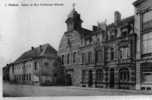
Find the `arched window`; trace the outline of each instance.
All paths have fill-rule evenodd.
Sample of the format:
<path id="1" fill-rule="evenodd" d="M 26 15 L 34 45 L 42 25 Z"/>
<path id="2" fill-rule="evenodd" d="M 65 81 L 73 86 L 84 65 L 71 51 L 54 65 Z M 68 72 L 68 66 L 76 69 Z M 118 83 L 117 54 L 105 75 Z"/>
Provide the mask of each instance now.
<path id="1" fill-rule="evenodd" d="M 103 71 L 100 69 L 96 71 L 96 80 L 98 81 L 102 81 L 103 79 Z"/>
<path id="2" fill-rule="evenodd" d="M 120 69 L 119 72 L 120 81 L 129 81 L 129 76 L 130 78 L 129 74 L 129 70 L 126 68 L 122 69 Z"/>

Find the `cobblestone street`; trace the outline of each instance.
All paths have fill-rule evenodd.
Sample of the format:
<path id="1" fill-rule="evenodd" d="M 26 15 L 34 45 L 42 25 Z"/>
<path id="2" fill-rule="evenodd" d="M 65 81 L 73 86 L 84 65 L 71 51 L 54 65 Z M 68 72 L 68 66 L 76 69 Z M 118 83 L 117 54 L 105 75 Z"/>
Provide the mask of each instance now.
<path id="1" fill-rule="evenodd" d="M 118 96 L 127 95 L 137 95 L 141 94 L 145 95 L 144 94 L 148 95 L 152 94 L 152 91 L 151 93 L 149 92 L 145 92 L 129 90 L 117 90 L 105 89 L 89 88 L 73 87 L 48 87 L 36 86 L 20 85 L 11 85 L 7 83 L 6 82 L 3 86 L 3 95 L 7 97 L 7 96 L 10 97 L 23 97 L 40 96 L 97 96 L 114 95 Z"/>

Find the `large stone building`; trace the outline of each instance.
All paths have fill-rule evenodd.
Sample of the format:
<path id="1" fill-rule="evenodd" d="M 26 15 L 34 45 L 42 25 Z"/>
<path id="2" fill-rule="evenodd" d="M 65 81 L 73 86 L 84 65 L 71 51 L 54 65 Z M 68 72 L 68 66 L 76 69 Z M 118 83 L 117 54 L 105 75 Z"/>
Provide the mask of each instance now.
<path id="1" fill-rule="evenodd" d="M 137 53 L 136 58 L 137 56 L 136 71 L 136 87 L 137 89 L 148 90 L 152 89 L 152 0 L 138 0 L 134 2 L 135 10 L 135 33 L 137 33 Z"/>
<path id="2" fill-rule="evenodd" d="M 46 84 L 50 85 L 55 83 L 57 81 L 57 77 L 59 76 L 56 68 L 58 67 L 59 68 L 58 64 L 56 64 L 58 60 L 57 55 L 57 51 L 52 47 L 48 44 L 44 44 L 46 45 L 40 45 L 40 46 L 35 48 L 33 47 L 28 51 L 24 53 L 14 62 L 6 66 L 10 67 L 9 68 L 9 74 L 10 82 L 20 83 L 25 84 L 39 84 L 41 85 Z"/>
<path id="3" fill-rule="evenodd" d="M 136 83 L 136 62 L 135 64 L 136 56 L 136 35 L 134 32 L 134 16 L 129 17 L 124 19 L 121 19 L 121 14 L 117 11 L 115 12 L 114 19 L 115 19 L 113 24 L 108 25 L 105 23 L 101 23 L 100 22 L 98 26 L 93 26 L 93 30 L 84 29 L 81 25 L 83 21 L 81 20 L 80 15 L 74 8 L 70 13 L 66 21 L 67 27 L 67 32 L 65 32 L 62 38 L 60 43 L 58 55 L 62 58 L 62 63 L 65 67 L 68 74 L 68 79 L 70 79 L 66 81 L 72 85 L 87 87 L 91 87 L 112 88 L 135 89 Z"/>
<path id="4" fill-rule="evenodd" d="M 82 74 L 82 86 L 96 87 L 107 88 L 134 89 L 136 83 L 135 78 L 136 78 L 135 74 L 136 68 L 135 62 L 136 56 L 136 35 L 134 32 L 134 18 L 133 16 L 123 19 L 121 19 L 120 14 L 119 12 L 115 12 L 115 22 L 109 25 L 107 25 L 103 26 L 106 28 L 100 27 L 104 25 L 100 25 L 94 30 L 93 31 L 93 35 L 87 40 L 85 41 L 90 41 L 90 43 L 85 45 L 86 46 L 81 47 L 80 52 L 82 52 L 82 62 L 84 58 L 86 62 L 82 63 L 82 69 L 83 67 Z M 96 41 L 93 40 L 95 39 Z"/>

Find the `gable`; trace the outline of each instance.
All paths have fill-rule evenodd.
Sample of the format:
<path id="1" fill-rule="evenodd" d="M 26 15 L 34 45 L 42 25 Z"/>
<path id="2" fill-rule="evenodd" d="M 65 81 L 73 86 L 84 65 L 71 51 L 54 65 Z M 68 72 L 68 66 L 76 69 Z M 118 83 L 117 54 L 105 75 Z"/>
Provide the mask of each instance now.
<path id="1" fill-rule="evenodd" d="M 53 48 L 49 46 L 48 46 L 44 52 L 43 56 L 44 55 L 51 56 L 56 56 L 57 55 L 57 51 Z"/>

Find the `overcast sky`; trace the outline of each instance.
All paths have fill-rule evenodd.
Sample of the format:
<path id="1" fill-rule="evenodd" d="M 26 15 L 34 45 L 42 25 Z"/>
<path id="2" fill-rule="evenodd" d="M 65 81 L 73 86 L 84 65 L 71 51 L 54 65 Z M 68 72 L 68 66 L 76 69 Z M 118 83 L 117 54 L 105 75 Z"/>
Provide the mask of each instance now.
<path id="1" fill-rule="evenodd" d="M 114 16 L 114 11 L 118 10 L 119 11 L 121 12 L 123 18 L 130 16 L 134 14 L 134 8 L 132 4 L 135 0 L 23 0 L 1 0 L 0 3 L 0 66 L 4 66 L 4 65 L 13 61 L 18 57 L 24 52 L 28 50 L 33 46 L 35 47 L 41 44 L 48 43 L 50 43 L 57 50 L 62 36 L 66 30 L 66 26 L 65 21 L 68 15 L 72 9 L 72 3 L 75 2 L 76 4 L 76 9 L 81 15 L 82 20 L 83 18 L 84 24 L 83 22 L 83 27 L 90 29 L 92 29 L 92 25 L 97 25 L 97 22 L 103 22 L 106 18 L 108 23 L 109 23 L 113 22 Z M 16 2 L 24 2 L 26 1 L 26 3 L 31 3 L 35 1 L 37 2 L 46 3 L 46 2 L 53 3 L 62 3 L 65 5 L 61 6 L 31 7 L 9 7 L 4 5 L 6 4 Z"/>

